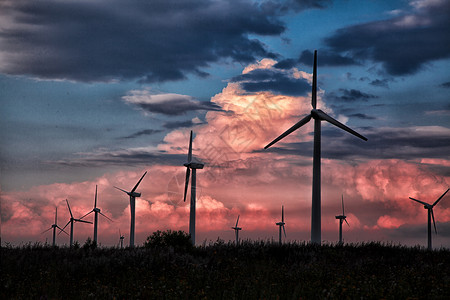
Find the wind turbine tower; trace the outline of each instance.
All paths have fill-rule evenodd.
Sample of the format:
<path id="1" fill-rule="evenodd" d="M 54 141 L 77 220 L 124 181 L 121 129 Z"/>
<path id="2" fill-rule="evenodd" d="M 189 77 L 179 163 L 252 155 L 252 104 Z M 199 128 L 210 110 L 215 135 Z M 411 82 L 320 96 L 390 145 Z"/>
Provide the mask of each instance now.
<path id="1" fill-rule="evenodd" d="M 433 204 L 429 204 L 425 202 L 409 197 L 409 199 L 410 199 L 424 205 L 424 208 L 427 209 L 428 213 L 428 250 L 432 250 L 432 243 L 431 224 L 431 220 L 432 218 L 434 227 L 436 235 L 438 233 L 437 232 L 434 215 L 433 210 L 434 206 L 436 206 L 439 201 L 443 198 L 450 189 L 446 189 L 448 190 L 442 194 Z"/>
<path id="2" fill-rule="evenodd" d="M 243 229 L 239 227 L 238 228 L 239 214 L 238 216 L 235 227 L 233 227 L 231 228 L 235 230 L 236 241 L 236 245 L 239 245 L 239 231 Z"/>
<path id="3" fill-rule="evenodd" d="M 284 233 L 285 239 L 286 237 L 285 225 L 284 218 L 284 206 L 282 206 L 282 218 L 281 222 L 278 222 L 275 224 L 279 226 L 279 243 L 281 246 L 282 242 L 282 228 Z"/>
<path id="4" fill-rule="evenodd" d="M 56 243 L 56 231 L 57 227 L 59 229 L 68 235 L 68 233 L 66 232 L 61 228 L 57 225 L 57 207 L 55 207 L 55 223 L 49 228 L 43 232 L 42 233 L 42 234 L 52 229 L 53 229 L 53 239 L 52 246 L 55 247 Z"/>
<path id="5" fill-rule="evenodd" d="M 101 210 L 98 208 L 97 207 L 97 186 L 96 184 L 95 197 L 94 204 L 94 208 L 89 212 L 80 218 L 81 219 L 82 219 L 93 212 L 94 212 L 94 240 L 97 245 L 97 237 L 98 219 L 98 214 L 99 214 L 103 216 L 112 222 L 112 220 L 102 213 L 101 214 Z"/>
<path id="6" fill-rule="evenodd" d="M 135 207 L 136 197 L 140 197 L 142 193 L 139 193 L 135 192 L 135 191 L 141 182 L 144 177 L 147 173 L 147 171 L 146 171 L 131 191 L 129 192 L 115 186 L 114 187 L 119 190 L 129 195 L 130 199 L 131 222 L 130 227 L 130 247 L 134 247 L 135 229 Z"/>
<path id="7" fill-rule="evenodd" d="M 123 249 L 123 243 L 124 237 L 121 233 L 119 228 L 119 234 L 120 248 Z"/>
<path id="8" fill-rule="evenodd" d="M 192 134 L 193 136 L 192 129 L 190 133 L 190 138 L 188 154 L 187 161 L 184 165 L 186 168 L 186 175 L 184 195 L 184 201 L 186 201 L 187 190 L 188 188 L 191 170 L 192 170 L 191 189 L 190 214 L 189 225 L 189 232 L 191 239 L 192 244 L 195 245 L 195 233 L 196 211 L 196 169 L 203 169 L 204 164 L 197 162 L 192 161 Z"/>
<path id="9" fill-rule="evenodd" d="M 92 222 L 86 221 L 79 219 L 74 218 L 72 213 L 71 210 L 68 200 L 66 199 L 67 204 L 69 211 L 71 217 L 67 224 L 63 227 L 62 231 L 64 231 L 64 230 L 69 224 L 70 223 L 70 242 L 69 244 L 71 248 L 73 244 L 73 231 L 74 223 L 76 222 L 87 223 L 92 224 Z"/>
<path id="10" fill-rule="evenodd" d="M 311 113 L 302 119 L 270 143 L 263 148 L 266 149 L 290 134 L 307 123 L 312 119 L 314 119 L 314 138 L 313 161 L 312 197 L 311 226 L 311 242 L 320 245 L 321 241 L 321 122 L 326 121 L 366 141 L 368 139 L 355 131 L 331 117 L 321 110 L 316 108 L 317 104 L 317 50 L 314 51 L 314 56 L 312 92 L 312 99 L 311 103 L 312 107 Z"/>
<path id="11" fill-rule="evenodd" d="M 344 221 L 346 222 L 349 227 L 349 224 L 346 219 L 346 216 L 344 211 L 344 207 L 343 194 L 342 196 L 342 215 L 335 216 L 335 218 L 339 220 L 339 244 L 342 244 L 343 240 L 342 239 L 342 225 Z"/>

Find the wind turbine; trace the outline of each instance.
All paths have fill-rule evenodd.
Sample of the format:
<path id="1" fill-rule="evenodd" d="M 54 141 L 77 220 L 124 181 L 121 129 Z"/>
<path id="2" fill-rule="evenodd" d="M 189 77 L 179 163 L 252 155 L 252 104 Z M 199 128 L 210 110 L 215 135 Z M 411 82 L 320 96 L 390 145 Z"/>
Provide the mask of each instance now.
<path id="1" fill-rule="evenodd" d="M 312 198 L 311 229 L 311 242 L 320 245 L 321 241 L 321 121 L 324 120 L 350 133 L 366 141 L 368 139 L 355 131 L 331 117 L 321 110 L 316 108 L 317 104 L 317 50 L 315 50 L 314 55 L 313 77 L 312 88 L 312 108 L 311 113 L 302 119 L 270 143 L 263 148 L 266 149 L 282 139 L 310 121 L 312 117 L 314 120 L 314 139 L 313 162 Z"/>
<path id="2" fill-rule="evenodd" d="M 242 228 L 238 227 L 239 215 L 238 216 L 235 227 L 230 227 L 235 230 L 236 240 L 236 245 L 240 244 L 239 243 L 239 230 L 242 230 Z"/>
<path id="3" fill-rule="evenodd" d="M 55 247 L 56 243 L 55 244 L 56 238 L 56 228 L 60 229 L 60 231 L 62 231 L 68 235 L 68 233 L 66 232 L 61 228 L 57 225 L 57 207 L 55 207 L 55 223 L 49 228 L 43 232 L 42 233 L 42 234 L 45 233 L 50 230 L 53 229 L 53 241 L 52 246 Z"/>
<path id="4" fill-rule="evenodd" d="M 434 215 L 433 210 L 434 206 L 441 200 L 450 189 L 446 189 L 448 190 L 438 198 L 433 204 L 429 204 L 425 202 L 409 197 L 409 199 L 410 199 L 424 205 L 424 208 L 428 210 L 428 250 L 432 250 L 432 243 L 431 224 L 431 218 L 432 218 L 435 231 L 436 235 L 438 233 L 437 232 Z"/>
<path id="5" fill-rule="evenodd" d="M 98 218 L 98 214 L 100 214 L 112 222 L 112 220 L 102 213 L 101 214 L 101 210 L 98 208 L 97 207 L 97 184 L 96 186 L 95 195 L 94 208 L 89 212 L 80 218 L 81 219 L 82 219 L 93 212 L 94 212 L 94 240 L 97 245 L 97 236 Z"/>
<path id="6" fill-rule="evenodd" d="M 92 224 L 92 222 L 86 221 L 80 219 L 76 219 L 74 218 L 72 213 L 70 207 L 68 200 L 66 198 L 66 200 L 70 215 L 71 216 L 70 219 L 67 224 L 63 227 L 62 232 L 69 224 L 69 223 L 71 224 L 70 231 L 70 247 L 72 247 L 73 241 L 73 230 L 74 222 L 79 222 Z"/>
<path id="7" fill-rule="evenodd" d="M 281 230 L 283 227 L 283 230 L 285 238 L 286 238 L 285 224 L 284 219 L 284 206 L 282 206 L 282 218 L 281 222 L 278 222 L 275 224 L 279 226 L 279 243 L 281 246 L 282 242 L 282 230 Z"/>
<path id="8" fill-rule="evenodd" d="M 339 219 L 339 244 L 342 244 L 342 225 L 344 221 L 346 222 L 349 227 L 349 224 L 346 219 L 346 216 L 344 211 L 344 207 L 343 194 L 342 196 L 342 215 L 335 216 L 336 219 Z"/>
<path id="9" fill-rule="evenodd" d="M 121 233 L 119 228 L 119 236 L 120 248 L 123 249 L 123 243 L 124 237 Z"/>
<path id="10" fill-rule="evenodd" d="M 190 171 L 192 168 L 191 192 L 190 211 L 189 228 L 189 232 L 191 239 L 192 244 L 195 245 L 195 233 L 196 211 L 196 169 L 203 169 L 204 164 L 192 161 L 192 134 L 193 136 L 192 129 L 190 133 L 190 138 L 188 154 L 187 161 L 184 165 L 186 168 L 186 175 L 184 195 L 184 201 L 186 201 L 186 198 L 189 181 L 190 175 Z"/>
<path id="11" fill-rule="evenodd" d="M 115 186 L 114 187 L 119 190 L 122 191 L 128 195 L 129 195 L 130 199 L 131 222 L 130 229 L 130 247 L 134 247 L 135 227 L 135 198 L 141 196 L 141 193 L 139 193 L 135 192 L 135 191 L 144 177 L 147 173 L 147 171 L 146 171 L 131 191 L 129 192 Z"/>

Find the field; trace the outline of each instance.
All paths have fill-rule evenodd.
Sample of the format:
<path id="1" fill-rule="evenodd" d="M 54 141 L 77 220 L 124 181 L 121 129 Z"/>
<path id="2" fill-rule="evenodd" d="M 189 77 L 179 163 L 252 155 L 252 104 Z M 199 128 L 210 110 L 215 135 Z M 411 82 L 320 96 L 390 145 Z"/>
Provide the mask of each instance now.
<path id="1" fill-rule="evenodd" d="M 214 243 L 193 248 L 163 245 L 125 249 L 94 247 L 87 245 L 74 248 L 54 248 L 39 244 L 20 247 L 1 247 L 1 299 L 223 299 L 416 299 L 450 299 L 450 251 L 446 249 L 430 251 L 424 249 L 374 243 L 351 245 L 325 245 L 319 246 L 303 243 L 278 245 L 268 242 L 244 242 L 238 246 L 218 240 Z"/>

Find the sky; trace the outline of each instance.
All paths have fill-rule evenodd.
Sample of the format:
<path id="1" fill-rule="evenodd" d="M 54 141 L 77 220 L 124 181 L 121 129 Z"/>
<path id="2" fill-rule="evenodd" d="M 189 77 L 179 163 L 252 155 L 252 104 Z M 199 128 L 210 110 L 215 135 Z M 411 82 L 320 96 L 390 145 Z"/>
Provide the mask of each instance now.
<path id="1" fill-rule="evenodd" d="M 197 242 L 234 239 L 233 227 L 238 214 L 241 239 L 264 240 L 277 239 L 281 210 L 284 204 L 287 241 L 310 241 L 313 128 L 312 121 L 267 150 L 262 148 L 310 112 L 313 52 L 318 51 L 318 108 L 368 138 L 366 142 L 322 121 L 322 240 L 327 243 L 337 243 L 342 197 L 349 226 L 343 228 L 344 241 L 350 243 L 377 241 L 396 244 L 427 246 L 427 211 L 409 196 L 432 204 L 450 187 L 450 2 L 443 0 L 388 1 L 320 0 L 251 1 L 191 0 L 153 1 L 85 0 L 2 0 L 0 4 L 0 157 L 1 233 L 2 243 L 51 242 L 51 232 L 41 233 L 52 226 L 58 207 L 58 225 L 63 227 L 70 218 L 65 199 L 69 200 L 74 217 L 80 217 L 93 208 L 96 184 L 98 188 L 98 208 L 114 222 L 100 216 L 98 237 L 100 245 L 113 246 L 119 242 L 119 229 L 129 243 L 130 210 L 128 196 L 113 187 L 131 190 L 144 172 L 148 171 L 137 191 L 143 194 L 136 202 L 136 243 L 141 244 L 155 230 L 188 230 L 190 197 L 183 203 L 184 178 L 190 130 L 194 132 L 193 157 L 206 165 L 197 174 Z M 450 247 L 450 192 L 433 208 L 438 234 L 433 234 L 433 247 Z M 92 224 L 75 223 L 74 238 L 82 244 L 93 235 Z M 68 237 L 63 234 L 57 236 L 58 245 L 68 244 Z"/>

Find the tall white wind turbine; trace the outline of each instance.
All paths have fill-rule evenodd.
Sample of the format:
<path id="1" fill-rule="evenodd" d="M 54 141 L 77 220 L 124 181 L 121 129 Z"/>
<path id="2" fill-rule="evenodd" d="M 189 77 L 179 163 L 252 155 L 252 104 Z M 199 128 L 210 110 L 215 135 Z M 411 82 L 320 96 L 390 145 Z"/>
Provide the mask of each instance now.
<path id="1" fill-rule="evenodd" d="M 96 184 L 95 197 L 94 204 L 94 208 L 89 212 L 80 218 L 81 219 L 82 219 L 87 216 L 93 212 L 94 212 L 94 240 L 96 244 L 97 242 L 97 237 L 98 219 L 98 214 L 99 214 L 106 218 L 110 221 L 112 222 L 112 220 L 110 218 L 103 214 L 99 208 L 97 208 L 97 186 Z"/>
<path id="2" fill-rule="evenodd" d="M 342 239 L 342 225 L 344 221 L 346 222 L 348 226 L 350 226 L 346 219 L 346 216 L 344 211 L 344 207 L 343 194 L 342 196 L 342 215 L 338 215 L 334 217 L 337 219 L 339 219 L 339 244 L 342 244 L 343 240 Z"/>
<path id="3" fill-rule="evenodd" d="M 141 196 L 141 193 L 139 193 L 135 192 L 135 191 L 141 182 L 144 177 L 147 173 L 147 171 L 146 171 L 131 191 L 129 192 L 115 186 L 114 187 L 119 190 L 129 195 L 130 199 L 131 222 L 130 227 L 130 247 L 134 247 L 135 229 L 135 198 Z"/>
<path id="4" fill-rule="evenodd" d="M 53 229 L 53 239 L 52 246 L 55 247 L 56 243 L 56 231 L 57 227 L 59 229 L 68 235 L 68 233 L 66 232 L 61 228 L 57 225 L 57 207 L 55 207 L 55 223 L 49 228 L 43 232 L 42 233 L 42 234 L 45 233 L 50 230 Z"/>
<path id="5" fill-rule="evenodd" d="M 87 223 L 92 224 L 92 222 L 86 221 L 79 219 L 74 218 L 72 213 L 71 210 L 68 200 L 66 199 L 67 204 L 69 211 L 71 217 L 67 224 L 63 227 L 62 231 L 70 224 L 70 242 L 69 244 L 71 248 L 73 244 L 73 231 L 74 223 L 76 222 Z"/>
<path id="6" fill-rule="evenodd" d="M 238 215 L 235 227 L 230 227 L 235 230 L 236 241 L 236 245 L 240 244 L 239 243 L 239 231 L 243 229 L 240 227 L 238 227 L 239 215 Z"/>
<path id="7" fill-rule="evenodd" d="M 321 121 L 324 120 L 366 141 L 368 139 L 355 131 L 331 117 L 321 110 L 316 108 L 317 102 L 317 50 L 315 50 L 314 55 L 313 77 L 312 88 L 312 108 L 311 113 L 302 119 L 270 143 L 263 148 L 266 149 L 290 134 L 307 123 L 313 118 L 314 120 L 314 139 L 313 162 L 312 198 L 311 227 L 311 242 L 317 244 L 321 244 Z"/>
<path id="8" fill-rule="evenodd" d="M 197 162 L 192 161 L 192 134 L 193 136 L 192 129 L 190 133 L 190 138 L 188 154 L 187 161 L 184 165 L 186 168 L 186 175 L 184 195 L 184 201 L 186 201 L 187 192 L 190 176 L 191 171 L 192 169 L 191 192 L 190 211 L 189 228 L 189 232 L 192 244 L 195 245 L 195 233 L 196 211 L 196 169 L 203 169 L 204 164 Z"/>
<path id="9" fill-rule="evenodd" d="M 281 246 L 282 242 L 282 228 L 284 233 L 285 239 L 286 237 L 285 225 L 284 218 L 284 206 L 282 206 L 282 218 L 281 222 L 278 222 L 275 224 L 279 226 L 279 243 Z"/>
<path id="10" fill-rule="evenodd" d="M 438 198 L 433 204 L 429 204 L 425 202 L 409 197 L 409 199 L 410 199 L 424 205 L 424 208 L 428 210 L 428 250 L 432 250 L 432 243 L 431 224 L 431 220 L 432 218 L 434 227 L 436 235 L 438 233 L 437 232 L 434 215 L 433 210 L 434 206 L 436 206 L 439 201 L 443 198 L 450 189 L 446 189 L 448 190 Z"/>

